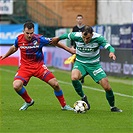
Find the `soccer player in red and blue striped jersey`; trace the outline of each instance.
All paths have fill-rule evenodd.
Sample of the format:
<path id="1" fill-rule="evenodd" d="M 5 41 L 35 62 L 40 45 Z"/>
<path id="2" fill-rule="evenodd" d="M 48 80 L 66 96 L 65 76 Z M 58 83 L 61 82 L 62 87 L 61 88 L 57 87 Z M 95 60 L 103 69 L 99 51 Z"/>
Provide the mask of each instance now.
<path id="1" fill-rule="evenodd" d="M 13 87 L 18 94 L 23 98 L 25 102 L 24 105 L 18 110 L 25 110 L 30 106 L 34 104 L 34 100 L 29 96 L 24 86 L 26 86 L 32 76 L 36 77 L 50 85 L 54 90 L 54 93 L 57 98 L 59 101 L 62 108 L 62 109 L 67 110 L 74 110 L 68 105 L 66 105 L 66 102 L 64 98 L 62 90 L 59 85 L 57 80 L 55 77 L 45 65 L 44 62 L 44 56 L 42 50 L 43 46 L 50 44 L 50 38 L 46 38 L 43 36 L 38 34 L 34 34 L 34 25 L 33 23 L 28 21 L 28 22 L 25 23 L 24 26 L 23 34 L 18 35 L 18 36 L 15 41 L 15 44 L 11 46 L 7 53 L 5 55 L 1 56 L 0 57 L 1 61 L 17 51 L 19 48 L 20 50 L 20 56 L 21 56 L 19 69 L 18 70 L 14 78 L 13 85 Z M 74 53 L 73 49 L 66 47 L 68 46 L 63 45 L 63 48 L 67 51 L 71 53 Z M 60 47 L 61 43 L 58 43 L 57 46 Z"/>

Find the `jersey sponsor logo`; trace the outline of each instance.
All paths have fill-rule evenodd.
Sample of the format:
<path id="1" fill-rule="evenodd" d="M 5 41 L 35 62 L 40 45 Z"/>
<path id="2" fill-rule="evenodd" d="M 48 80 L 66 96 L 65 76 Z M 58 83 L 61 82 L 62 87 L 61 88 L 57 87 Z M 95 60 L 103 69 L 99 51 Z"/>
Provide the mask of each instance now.
<path id="1" fill-rule="evenodd" d="M 80 51 L 85 51 L 86 52 L 91 51 L 95 51 L 91 48 L 86 48 L 78 47 L 77 49 Z"/>
<path id="2" fill-rule="evenodd" d="M 100 68 L 98 69 L 93 71 L 94 76 L 95 76 L 101 72 L 103 72 L 102 68 Z"/>
<path id="3" fill-rule="evenodd" d="M 20 49 L 30 49 L 35 48 L 39 48 L 39 45 L 35 45 L 33 46 L 20 46 Z"/>
<path id="4" fill-rule="evenodd" d="M 98 43 L 88 43 L 87 45 L 92 48 L 94 48 L 98 47 Z"/>
<path id="5" fill-rule="evenodd" d="M 26 46 L 25 46 L 24 42 L 21 47 L 20 45 L 20 49 L 26 49 L 39 48 L 38 42 L 39 41 L 35 40 L 30 44 L 32 45 Z"/>
<path id="6" fill-rule="evenodd" d="M 74 66 L 74 69 L 77 69 L 78 67 L 79 66 Z"/>

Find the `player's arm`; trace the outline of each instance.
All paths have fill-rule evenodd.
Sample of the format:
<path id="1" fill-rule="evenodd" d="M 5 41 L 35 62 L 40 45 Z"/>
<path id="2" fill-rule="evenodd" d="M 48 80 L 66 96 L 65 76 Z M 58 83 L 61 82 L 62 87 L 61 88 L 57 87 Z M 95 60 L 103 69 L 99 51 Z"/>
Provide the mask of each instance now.
<path id="1" fill-rule="evenodd" d="M 54 45 L 56 45 L 60 40 L 69 39 L 68 36 L 70 34 L 62 34 L 61 36 L 52 38 L 51 42 L 50 43 Z"/>
<path id="2" fill-rule="evenodd" d="M 16 52 L 18 48 L 16 48 L 13 44 L 5 55 L 0 56 L 1 61 L 2 60 L 6 58 Z"/>
<path id="3" fill-rule="evenodd" d="M 114 53 L 115 53 L 115 49 L 109 44 L 109 46 L 107 47 L 107 49 L 110 53 L 109 53 L 109 56 L 111 59 L 116 60 L 116 57 Z M 108 45 L 108 44 L 107 44 Z"/>
<path id="4" fill-rule="evenodd" d="M 115 50 L 109 43 L 105 43 L 105 44 L 104 48 L 108 50 L 109 52 L 109 57 L 114 60 L 116 60 L 115 51 Z"/>
<path id="5" fill-rule="evenodd" d="M 72 54 L 75 54 L 76 52 L 77 51 L 73 48 L 68 47 L 60 42 L 59 41 L 56 45 L 55 43 L 56 46 L 63 49 Z"/>
<path id="6" fill-rule="evenodd" d="M 73 54 L 75 54 L 75 52 L 74 48 L 70 48 L 63 44 L 59 42 L 60 40 L 69 39 L 69 37 L 70 33 L 66 34 L 62 34 L 61 36 L 52 38 L 51 42 L 49 43 L 51 44 L 59 47 Z"/>
<path id="7" fill-rule="evenodd" d="M 115 49 L 110 45 L 104 37 L 100 36 L 99 40 L 101 45 L 110 52 L 109 55 L 110 58 L 114 60 L 116 60 L 116 57 L 114 53 L 115 53 Z"/>
<path id="8" fill-rule="evenodd" d="M 64 61 L 64 64 L 67 64 L 74 63 L 74 62 L 76 58 L 76 49 L 67 47 L 67 46 L 59 42 L 58 42 L 56 46 L 57 46 L 71 53 L 72 54 L 74 54 L 68 58 Z"/>

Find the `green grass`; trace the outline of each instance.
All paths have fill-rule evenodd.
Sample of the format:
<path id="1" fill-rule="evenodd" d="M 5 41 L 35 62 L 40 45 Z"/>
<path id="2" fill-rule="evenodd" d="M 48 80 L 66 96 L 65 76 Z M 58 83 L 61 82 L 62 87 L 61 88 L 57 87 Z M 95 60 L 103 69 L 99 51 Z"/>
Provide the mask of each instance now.
<path id="1" fill-rule="evenodd" d="M 133 132 L 133 113 L 132 109 L 133 105 L 132 100 L 133 100 L 132 91 L 132 79 L 122 78 L 122 79 L 114 77 L 109 77 L 110 83 L 115 94 L 116 101 L 116 105 L 124 111 L 121 113 L 114 113 L 110 112 L 109 106 L 105 97 L 105 94 L 102 88 L 97 84 L 88 76 L 85 79 L 85 83 L 83 87 L 85 93 L 88 97 L 91 105 L 91 109 L 84 114 L 77 114 L 71 111 L 62 111 L 58 101 L 54 95 L 52 88 L 50 86 L 36 78 L 32 77 L 29 83 L 26 88 L 31 97 L 35 100 L 35 104 L 26 111 L 20 111 L 18 110 L 24 102 L 21 97 L 16 94 L 12 87 L 12 82 L 17 69 L 17 67 L 6 67 L 0 67 L 0 128 L 0 133 L 8 132 L 11 133 L 27 133 L 32 132 L 37 133 L 42 132 L 49 133 L 54 132 L 61 133 L 65 132 L 66 133 L 109 133 L 129 133 Z M 71 84 L 70 76 L 70 72 L 62 71 L 54 68 L 50 68 L 54 74 L 57 78 L 62 89 L 64 93 L 65 98 L 68 104 L 72 106 L 75 101 L 81 99 L 76 93 L 74 89 Z"/>

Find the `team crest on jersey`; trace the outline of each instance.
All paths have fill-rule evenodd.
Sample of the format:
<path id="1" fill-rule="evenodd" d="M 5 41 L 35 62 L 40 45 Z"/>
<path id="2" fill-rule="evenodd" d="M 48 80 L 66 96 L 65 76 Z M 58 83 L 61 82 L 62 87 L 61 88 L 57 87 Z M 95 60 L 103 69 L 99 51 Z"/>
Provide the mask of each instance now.
<path id="1" fill-rule="evenodd" d="M 38 43 L 37 40 L 34 40 L 33 43 L 35 45 L 39 44 Z"/>
<path id="2" fill-rule="evenodd" d="M 95 48 L 93 47 L 98 47 L 98 43 L 89 43 L 89 46 Z"/>

